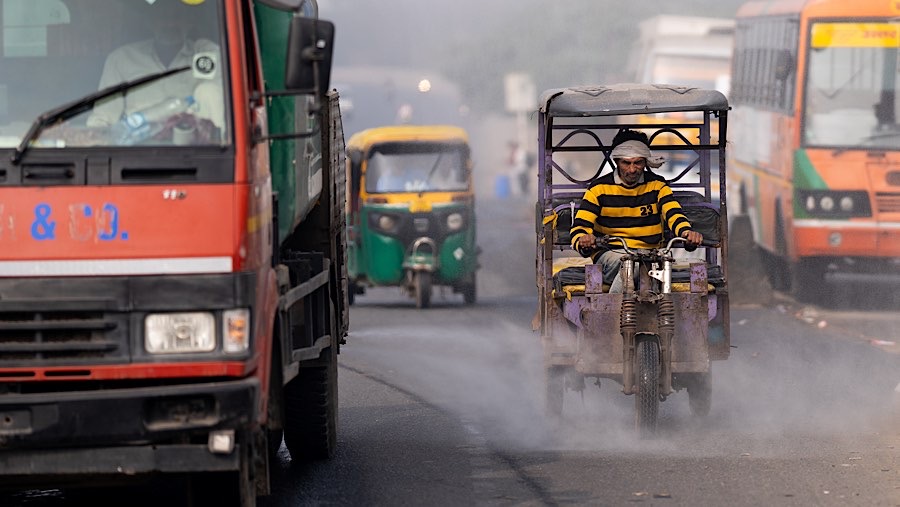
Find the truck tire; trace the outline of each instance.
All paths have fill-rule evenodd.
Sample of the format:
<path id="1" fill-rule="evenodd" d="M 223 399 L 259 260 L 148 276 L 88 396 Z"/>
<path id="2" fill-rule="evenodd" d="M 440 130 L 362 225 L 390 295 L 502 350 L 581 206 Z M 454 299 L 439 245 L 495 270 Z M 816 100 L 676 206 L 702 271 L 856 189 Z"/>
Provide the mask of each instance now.
<path id="1" fill-rule="evenodd" d="M 331 458 L 335 452 L 338 402 L 337 381 L 337 363 L 336 342 L 337 338 L 332 336 L 333 344 L 321 352 L 320 358 L 310 365 L 302 365 L 297 376 L 285 385 L 285 416 L 284 441 L 293 461 L 306 462 Z"/>
<path id="2" fill-rule="evenodd" d="M 188 483 L 187 507 L 199 507 L 213 505 L 224 507 L 256 507 L 257 502 L 256 489 L 255 485 L 251 478 L 250 465 L 251 458 L 248 445 L 244 444 L 234 450 L 241 454 L 241 466 L 239 471 L 233 472 L 209 472 L 192 474 Z"/>

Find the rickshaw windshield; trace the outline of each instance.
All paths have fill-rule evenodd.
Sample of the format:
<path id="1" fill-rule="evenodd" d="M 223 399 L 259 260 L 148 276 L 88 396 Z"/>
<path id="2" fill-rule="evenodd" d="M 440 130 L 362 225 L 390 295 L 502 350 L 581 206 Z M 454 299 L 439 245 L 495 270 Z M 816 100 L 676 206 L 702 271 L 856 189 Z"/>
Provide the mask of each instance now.
<path id="1" fill-rule="evenodd" d="M 381 145 L 372 150 L 367 160 L 366 179 L 366 193 L 414 192 L 442 192 L 464 191 L 468 189 L 469 181 L 466 160 L 466 150 L 463 146 L 438 143 L 417 143 L 413 145 L 400 143 Z"/>

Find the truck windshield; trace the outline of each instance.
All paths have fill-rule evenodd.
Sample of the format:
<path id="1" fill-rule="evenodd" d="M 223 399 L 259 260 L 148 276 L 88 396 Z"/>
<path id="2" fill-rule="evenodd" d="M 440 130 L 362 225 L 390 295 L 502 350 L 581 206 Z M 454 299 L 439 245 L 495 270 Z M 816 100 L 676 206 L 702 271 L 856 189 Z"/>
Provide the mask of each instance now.
<path id="1" fill-rule="evenodd" d="M 230 114 L 227 108 L 220 14 L 217 1 L 207 0 L 0 0 L 0 109 L 0 148 L 17 148 L 39 115 L 107 88 L 177 68 L 188 68 L 108 96 L 43 128 L 31 141 L 34 148 L 53 148 L 97 146 L 172 145 L 223 145 L 230 141 Z"/>

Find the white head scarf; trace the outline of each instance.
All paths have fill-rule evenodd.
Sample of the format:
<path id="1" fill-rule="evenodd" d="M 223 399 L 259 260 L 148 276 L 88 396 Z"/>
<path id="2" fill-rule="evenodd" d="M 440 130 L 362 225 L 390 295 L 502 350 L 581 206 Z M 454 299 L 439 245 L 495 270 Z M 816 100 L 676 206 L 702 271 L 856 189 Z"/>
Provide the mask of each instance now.
<path id="1" fill-rule="evenodd" d="M 621 143 L 612 150 L 611 157 L 614 160 L 625 158 L 645 158 L 649 167 L 654 168 L 658 168 L 665 162 L 665 158 L 660 156 L 653 156 L 648 146 L 640 141 L 634 140 L 630 140 Z"/>

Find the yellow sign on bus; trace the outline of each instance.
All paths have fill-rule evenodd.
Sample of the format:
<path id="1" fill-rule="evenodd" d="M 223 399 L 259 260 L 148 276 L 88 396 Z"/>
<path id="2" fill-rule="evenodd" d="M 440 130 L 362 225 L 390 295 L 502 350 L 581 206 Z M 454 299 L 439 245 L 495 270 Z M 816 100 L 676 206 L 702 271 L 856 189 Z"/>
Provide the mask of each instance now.
<path id="1" fill-rule="evenodd" d="M 815 23 L 812 28 L 812 39 L 811 43 L 813 48 L 842 47 L 900 47 L 900 25 L 888 23 Z"/>

